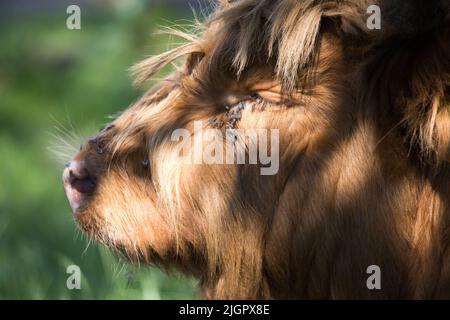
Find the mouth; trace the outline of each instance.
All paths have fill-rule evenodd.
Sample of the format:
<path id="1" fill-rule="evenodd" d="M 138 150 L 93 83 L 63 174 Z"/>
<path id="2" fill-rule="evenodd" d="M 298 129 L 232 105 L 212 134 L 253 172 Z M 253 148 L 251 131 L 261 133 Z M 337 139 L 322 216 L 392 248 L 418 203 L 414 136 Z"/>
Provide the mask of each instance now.
<path id="1" fill-rule="evenodd" d="M 72 161 L 71 163 L 67 164 L 64 170 L 62 178 L 65 192 L 67 197 L 73 213 L 75 214 L 78 209 L 86 205 L 92 197 L 95 190 L 96 184 L 94 179 L 92 178 L 87 170 L 83 161 Z"/>

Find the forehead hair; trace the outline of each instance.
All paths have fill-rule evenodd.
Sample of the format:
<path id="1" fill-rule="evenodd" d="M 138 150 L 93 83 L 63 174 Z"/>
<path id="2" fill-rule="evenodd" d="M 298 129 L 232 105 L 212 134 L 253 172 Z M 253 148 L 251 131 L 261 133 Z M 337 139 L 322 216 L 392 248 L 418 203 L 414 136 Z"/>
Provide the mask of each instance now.
<path id="1" fill-rule="evenodd" d="M 188 43 L 143 61 L 133 68 L 134 73 L 138 75 L 137 83 L 145 81 L 165 66 L 183 56 L 187 56 L 187 70 L 202 59 L 207 59 L 208 71 L 212 73 L 223 74 L 224 70 L 237 78 L 249 67 L 255 65 L 272 65 L 274 77 L 287 89 L 295 89 L 301 74 L 307 77 L 312 70 L 319 50 L 320 31 L 323 26 L 331 23 L 338 35 L 353 37 L 361 47 L 367 45 L 376 47 L 377 41 L 392 37 L 411 37 L 431 29 L 450 14 L 450 0 L 413 0 L 409 1 L 399 0 L 243 0 L 229 1 L 222 0 L 222 4 L 202 23 L 197 23 L 198 35 L 171 29 L 170 34 L 184 38 Z M 382 8 L 382 30 L 369 30 L 366 25 L 368 15 L 367 8 L 375 4 Z"/>
<path id="2" fill-rule="evenodd" d="M 276 1 L 270 0 L 240 0 L 227 2 L 223 5 L 218 7 L 210 17 L 203 23 L 199 24 L 200 35 L 190 34 L 176 30 L 170 30 L 171 34 L 186 39 L 187 43 L 171 50 L 143 61 L 135 66 L 132 70 L 138 75 L 137 82 L 143 82 L 168 64 L 181 57 L 189 55 L 188 64 L 204 59 L 208 59 L 208 69 L 210 73 L 228 71 L 238 78 L 247 67 L 254 65 L 263 65 L 270 63 L 273 67 L 274 75 L 285 87 L 290 89 L 294 88 L 298 80 L 299 74 L 306 71 L 311 67 L 318 48 L 318 38 L 322 19 L 326 17 L 331 18 L 346 14 L 348 16 L 347 25 L 348 30 L 360 28 L 363 23 L 360 8 L 345 1 L 289 0 Z"/>

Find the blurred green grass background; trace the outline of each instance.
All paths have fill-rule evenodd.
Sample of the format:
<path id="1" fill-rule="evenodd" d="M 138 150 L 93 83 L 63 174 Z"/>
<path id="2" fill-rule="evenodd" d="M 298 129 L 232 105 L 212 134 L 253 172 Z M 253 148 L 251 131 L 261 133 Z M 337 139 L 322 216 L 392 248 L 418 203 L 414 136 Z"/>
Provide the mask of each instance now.
<path id="1" fill-rule="evenodd" d="M 107 116 L 119 112 L 134 102 L 143 91 L 132 87 L 127 68 L 145 56 L 168 49 L 169 38 L 151 35 L 160 26 L 182 21 L 193 17 L 192 12 L 173 5 L 151 5 L 150 1 L 103 1 L 97 6 L 81 6 L 81 30 L 67 30 L 66 25 L 66 4 L 56 4 L 50 9 L 11 15 L 4 11 L 0 13 L 0 299 L 173 299 L 198 297 L 195 280 L 184 278 L 175 273 L 170 276 L 155 268 L 144 266 L 134 266 L 120 261 L 100 245 L 93 243 L 88 246 L 88 241 L 75 226 L 61 184 L 62 164 L 52 159 L 48 148 L 56 141 L 52 134 L 57 131 L 58 122 L 82 134 L 94 133 L 107 121 Z M 81 290 L 67 290 L 66 283 L 68 276 L 65 269 L 72 264 L 78 265 L 82 270 Z"/>

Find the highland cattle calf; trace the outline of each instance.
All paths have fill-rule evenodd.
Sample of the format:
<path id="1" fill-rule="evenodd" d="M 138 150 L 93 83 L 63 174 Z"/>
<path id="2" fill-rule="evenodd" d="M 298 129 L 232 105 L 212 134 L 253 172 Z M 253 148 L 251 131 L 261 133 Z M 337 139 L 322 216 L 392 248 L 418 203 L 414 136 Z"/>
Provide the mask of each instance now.
<path id="1" fill-rule="evenodd" d="M 214 299 L 261 298 L 450 298 L 450 2 L 446 0 L 237 0 L 222 1 L 202 25 L 202 31 L 195 35 L 171 31 L 187 40 L 185 44 L 139 63 L 134 69 L 138 82 L 144 82 L 168 64 L 181 59 L 182 66 L 147 92 L 140 100 L 83 145 L 63 173 L 64 186 L 77 223 L 89 236 L 124 254 L 131 260 L 177 269 L 199 279 L 205 297 Z M 367 28 L 367 7 L 379 5 L 381 16 L 380 29 Z M 381 273 L 381 288 L 367 288 L 368 266 L 378 266 Z M 279 168 L 264 173 L 277 160 Z"/>

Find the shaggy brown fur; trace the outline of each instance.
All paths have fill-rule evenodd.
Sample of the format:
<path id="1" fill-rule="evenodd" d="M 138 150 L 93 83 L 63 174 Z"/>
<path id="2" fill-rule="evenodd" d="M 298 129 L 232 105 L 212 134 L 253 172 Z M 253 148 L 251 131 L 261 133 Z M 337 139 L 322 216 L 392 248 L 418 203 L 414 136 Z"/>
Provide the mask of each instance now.
<path id="1" fill-rule="evenodd" d="M 450 6 L 447 0 L 408 1 L 398 0 L 238 0 L 222 2 L 196 35 L 174 32 L 188 40 L 185 45 L 144 61 L 135 67 L 139 82 L 145 81 L 165 66 L 181 57 L 186 57 L 183 67 L 153 88 L 97 136 L 96 148 L 100 143 L 105 152 L 98 154 L 91 141 L 74 158 L 86 160 L 90 174 L 96 177 L 96 190 L 89 202 L 77 210 L 75 217 L 82 229 L 96 239 L 127 254 L 130 259 L 153 263 L 166 268 L 175 267 L 198 278 L 207 298 L 450 298 L 450 105 Z M 260 176 L 259 165 L 190 165 L 181 163 L 170 136 L 175 128 L 191 129 L 194 120 L 224 119 L 228 101 L 246 100 L 253 92 L 260 95 L 261 108 L 246 108 L 238 125 L 242 128 L 275 128 L 280 130 L 280 171 L 274 176 Z M 382 30 L 368 30 L 366 8 L 377 3 L 382 9 Z M 382 290 L 368 290 L 366 268 L 370 265 L 379 265 L 382 273 Z"/>

